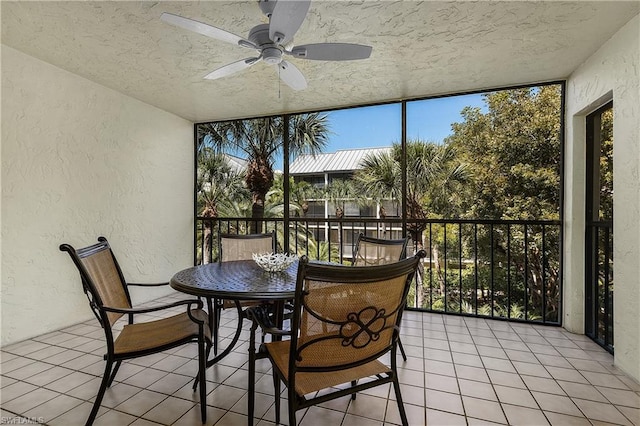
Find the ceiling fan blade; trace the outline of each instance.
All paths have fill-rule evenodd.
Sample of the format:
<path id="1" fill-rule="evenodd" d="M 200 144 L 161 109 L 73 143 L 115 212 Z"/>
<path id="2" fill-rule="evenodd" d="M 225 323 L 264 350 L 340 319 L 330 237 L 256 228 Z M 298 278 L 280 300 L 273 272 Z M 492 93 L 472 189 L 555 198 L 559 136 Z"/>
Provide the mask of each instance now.
<path id="1" fill-rule="evenodd" d="M 317 44 L 310 44 L 297 46 L 287 53 L 296 57 L 312 60 L 336 61 L 355 60 L 366 59 L 370 57 L 373 47 L 364 45 L 345 43 L 319 43 Z"/>
<path id="2" fill-rule="evenodd" d="M 294 90 L 296 91 L 305 89 L 307 85 L 306 79 L 299 69 L 292 64 L 284 60 L 276 66 L 278 70 L 279 76 L 282 81 Z"/>
<path id="3" fill-rule="evenodd" d="M 269 32 L 269 37 L 274 43 L 284 45 L 290 42 L 302 24 L 305 18 L 309 8 L 311 0 L 278 0 L 270 17 Z"/>
<path id="4" fill-rule="evenodd" d="M 229 64 L 215 70 L 205 76 L 204 79 L 208 79 L 211 80 L 221 78 L 235 73 L 245 69 L 255 64 L 261 60 L 261 57 L 257 57 L 255 58 L 248 58 L 235 62 Z"/>
<path id="5" fill-rule="evenodd" d="M 258 49 L 253 43 L 227 31 L 221 29 L 198 21 L 165 12 L 161 16 L 161 20 L 168 23 L 212 38 L 245 47 L 254 48 Z"/>

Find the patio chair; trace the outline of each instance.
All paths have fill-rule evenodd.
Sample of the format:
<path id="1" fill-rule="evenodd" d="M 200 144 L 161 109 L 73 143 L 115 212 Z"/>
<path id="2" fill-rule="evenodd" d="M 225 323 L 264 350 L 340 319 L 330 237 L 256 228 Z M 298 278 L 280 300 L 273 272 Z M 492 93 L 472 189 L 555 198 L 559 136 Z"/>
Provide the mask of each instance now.
<path id="1" fill-rule="evenodd" d="M 295 411 L 346 395 L 354 396 L 356 392 L 387 383 L 393 383 L 402 424 L 408 424 L 398 383 L 396 353 L 401 319 L 410 285 L 418 265 L 425 253 L 422 249 L 415 257 L 386 265 L 348 268 L 310 261 L 304 255 L 299 262 L 293 316 L 288 340 L 263 343 L 257 353 L 255 349 L 255 332 L 258 327 L 271 328 L 273 324 L 264 324 L 259 307 L 248 308 L 245 313 L 252 321 L 249 349 L 249 425 L 253 422 L 255 390 L 255 365 L 257 359 L 268 358 L 272 365 L 274 384 L 276 423 L 280 423 L 280 381 L 287 385 L 289 425 L 296 425 Z M 390 352 L 390 367 L 378 359 Z"/>
<path id="2" fill-rule="evenodd" d="M 405 258 L 409 237 L 398 239 L 383 239 L 366 236 L 360 232 L 356 243 L 353 255 L 353 266 L 359 266 L 378 265 L 392 263 Z"/>
<path id="3" fill-rule="evenodd" d="M 223 262 L 243 260 L 252 260 L 252 253 L 264 253 L 276 251 L 276 239 L 275 232 L 270 233 L 241 235 L 235 234 L 221 234 L 220 239 L 220 250 L 219 261 Z M 213 335 L 214 354 L 217 354 L 218 334 L 220 318 L 222 309 L 235 307 L 235 302 L 230 300 L 213 300 L 207 297 L 207 305 L 209 312 L 214 312 L 210 319 L 210 325 Z M 239 303 L 245 307 L 254 305 L 261 302 L 243 301 Z"/>
<path id="4" fill-rule="evenodd" d="M 99 237 L 97 244 L 76 250 L 69 244 L 60 245 L 60 250 L 68 252 L 80 274 L 83 288 L 93 312 L 104 329 L 106 339 L 107 351 L 104 357 L 106 364 L 100 387 L 86 424 L 92 424 L 100 407 L 106 388 L 110 387 L 123 360 L 131 359 L 164 351 L 191 342 L 198 342 L 198 375 L 200 386 L 200 402 L 202 422 L 206 423 L 206 392 L 205 365 L 211 346 L 211 336 L 207 321 L 208 314 L 202 310 L 202 301 L 195 299 L 183 300 L 165 305 L 146 308 L 133 308 L 128 286 L 161 286 L 169 283 L 153 284 L 127 283 L 108 242 L 105 237 Z M 173 311 L 180 306 L 185 306 L 185 312 L 153 321 L 134 323 L 134 315 L 161 311 L 167 309 Z M 113 327 L 115 322 L 126 314 L 129 321 L 119 333 Z"/>
<path id="5" fill-rule="evenodd" d="M 406 249 L 409 241 L 409 237 L 401 239 L 382 239 L 366 236 L 360 232 L 355 247 L 353 257 L 353 265 L 358 266 L 381 265 L 396 262 L 406 257 Z M 404 361 L 407 361 L 407 357 L 400 339 L 398 339 L 398 346 Z"/>

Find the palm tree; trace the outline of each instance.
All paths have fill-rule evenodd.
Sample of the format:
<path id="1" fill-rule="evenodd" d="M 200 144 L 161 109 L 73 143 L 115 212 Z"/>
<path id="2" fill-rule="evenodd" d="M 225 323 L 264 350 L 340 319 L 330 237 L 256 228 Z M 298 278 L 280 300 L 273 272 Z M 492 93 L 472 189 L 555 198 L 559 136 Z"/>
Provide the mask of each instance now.
<path id="1" fill-rule="evenodd" d="M 377 155 L 368 155 L 360 163 L 361 170 L 357 171 L 354 177 L 356 184 L 363 190 L 362 192 L 368 196 L 373 197 L 378 204 L 384 199 L 391 199 L 397 207 L 401 200 L 402 196 L 401 179 L 402 175 L 401 164 L 398 158 L 392 152 L 388 153 L 381 153 Z"/>
<path id="2" fill-rule="evenodd" d="M 244 175 L 241 171 L 234 169 L 223 154 L 216 153 L 210 149 L 203 149 L 199 155 L 196 177 L 197 199 L 197 209 L 200 217 L 216 219 L 221 209 L 226 209 L 230 205 L 237 202 L 243 198 L 243 193 L 247 194 L 243 184 Z M 213 220 L 204 220 L 202 262 L 210 263 L 212 259 Z"/>
<path id="3" fill-rule="evenodd" d="M 342 219 L 344 215 L 345 205 L 347 201 L 356 201 L 357 193 L 352 180 L 338 179 L 334 179 L 326 188 L 324 197 L 334 205 L 336 218 Z"/>
<path id="4" fill-rule="evenodd" d="M 469 175 L 466 165 L 457 160 L 455 152 L 451 146 L 410 139 L 406 146 L 407 191 L 405 200 L 407 208 L 408 230 L 419 249 L 423 247 L 423 232 L 426 227 L 425 219 L 429 216 L 435 217 L 449 215 L 453 212 L 452 204 L 457 204 L 458 187 L 468 181 Z M 365 157 L 360 165 L 362 168 L 356 172 L 355 179 L 366 194 L 373 197 L 377 200 L 390 199 L 397 203 L 402 199 L 401 191 L 402 173 L 401 167 L 402 151 L 400 144 L 394 144 L 390 153 L 373 154 Z M 445 284 L 438 262 L 439 250 L 436 243 L 431 246 L 433 260 L 436 266 L 441 285 Z M 421 285 L 418 294 L 418 306 L 422 306 L 424 290 Z M 416 281 L 422 276 L 422 271 L 419 271 Z"/>
<path id="5" fill-rule="evenodd" d="M 469 177 L 466 166 L 456 160 L 455 151 L 449 146 L 417 140 L 408 140 L 406 149 L 407 153 L 406 159 L 407 187 L 406 198 L 408 225 L 413 241 L 422 244 L 422 233 L 427 225 L 420 221 L 430 216 L 435 217 L 449 214 L 452 210 L 450 206 L 456 196 L 456 187 L 466 182 Z M 398 143 L 392 145 L 391 152 L 372 154 L 364 158 L 354 178 L 364 193 L 378 201 L 390 199 L 399 204 L 402 198 L 402 172 L 401 168 L 402 150 Z"/>
<path id="6" fill-rule="evenodd" d="M 305 217 L 309 209 L 309 200 L 323 197 L 321 191 L 308 182 L 304 181 L 295 182 L 294 177 L 289 177 L 289 207 L 290 211 L 295 211 L 294 215 L 298 217 L 300 216 Z M 284 203 L 284 181 L 282 173 L 275 176 L 273 187 L 271 190 L 274 193 L 272 199 L 275 202 Z"/>
<path id="7" fill-rule="evenodd" d="M 303 248 L 299 248 L 299 255 L 306 254 L 307 250 L 309 258 L 313 260 L 328 261 L 336 262 L 340 257 L 338 249 L 334 246 L 325 241 L 316 241 L 315 238 L 309 238 L 307 241 L 308 246 L 306 250 Z"/>
<path id="8" fill-rule="evenodd" d="M 288 129 L 284 129 L 284 117 L 278 116 L 255 119 L 201 124 L 197 129 L 198 151 L 205 147 L 210 147 L 218 151 L 227 151 L 244 153 L 248 161 L 245 183 L 251 194 L 252 206 L 251 218 L 258 219 L 264 218 L 265 196 L 274 183 L 274 157 L 282 152 L 285 130 L 290 137 L 289 150 L 291 155 L 320 153 L 326 144 L 329 131 L 327 121 L 327 116 L 319 113 L 309 113 L 290 116 Z M 252 226 L 252 232 L 258 232 L 258 220 Z"/>

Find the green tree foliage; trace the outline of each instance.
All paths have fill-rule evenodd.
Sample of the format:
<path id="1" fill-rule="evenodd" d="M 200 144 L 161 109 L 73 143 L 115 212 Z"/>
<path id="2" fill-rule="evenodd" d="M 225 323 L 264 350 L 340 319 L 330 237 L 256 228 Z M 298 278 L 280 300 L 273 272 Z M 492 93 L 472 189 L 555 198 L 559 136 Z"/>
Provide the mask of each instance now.
<path id="1" fill-rule="evenodd" d="M 360 197 L 358 192 L 352 180 L 340 179 L 334 179 L 325 189 L 323 196 L 326 199 L 335 207 L 335 218 L 340 219 L 344 218 L 345 207 L 346 203 L 355 201 L 357 202 Z"/>
<path id="2" fill-rule="evenodd" d="M 243 183 L 244 179 L 244 172 L 231 166 L 226 156 L 209 148 L 204 147 L 199 154 L 196 175 L 197 211 L 199 216 L 213 219 L 217 218 L 221 213 L 223 216 L 249 196 Z M 213 257 L 214 224 L 212 220 L 203 220 L 203 226 L 199 231 L 198 237 L 202 242 L 202 252 L 198 254 L 203 263 L 210 263 Z"/>
<path id="3" fill-rule="evenodd" d="M 555 85 L 536 88 L 526 88 L 494 92 L 483 95 L 489 111 L 483 114 L 479 108 L 466 107 L 461 112 L 464 122 L 452 124 L 453 134 L 444 141 L 456 150 L 461 161 L 467 164 L 474 179 L 471 184 L 465 186 L 465 196 L 459 208 L 461 217 L 491 219 L 559 219 L 560 171 L 560 87 Z"/>
<path id="4" fill-rule="evenodd" d="M 327 116 L 319 113 L 312 113 L 290 116 L 288 129 L 284 128 L 284 120 L 282 116 L 209 123 L 198 125 L 197 130 L 198 152 L 206 148 L 214 149 L 218 152 L 242 153 L 248 160 L 248 164 L 245 179 L 246 187 L 251 192 L 252 218 L 263 218 L 264 214 L 266 194 L 274 184 L 274 172 L 273 168 L 275 156 L 282 153 L 284 137 L 284 132 L 287 131 L 290 139 L 289 150 L 292 155 L 307 153 L 315 154 L 322 151 L 327 142 L 328 131 Z M 255 221 L 256 228 L 252 232 L 258 232 L 258 223 Z"/>
<path id="5" fill-rule="evenodd" d="M 609 220 L 613 218 L 613 109 L 609 109 L 604 111 L 601 117 L 600 154 L 600 199 L 599 220 Z"/>
<path id="6" fill-rule="evenodd" d="M 210 149 L 203 149 L 198 156 L 198 162 L 196 175 L 197 209 L 199 216 L 218 218 L 219 209 L 224 209 L 224 205 L 246 198 L 248 194 L 243 184 L 244 178 L 244 171 L 232 167 L 224 154 L 217 153 Z"/>
<path id="7" fill-rule="evenodd" d="M 469 181 L 470 176 L 466 167 L 456 156 L 455 151 L 448 145 L 441 145 L 420 140 L 410 140 L 406 145 L 407 190 L 406 198 L 408 221 L 407 226 L 413 240 L 420 247 L 424 246 L 423 233 L 427 225 L 424 219 L 431 218 L 451 217 L 461 187 Z M 392 199 L 398 202 L 401 198 L 402 167 L 402 145 L 395 143 L 390 153 L 373 154 L 364 158 L 361 164 L 361 169 L 356 172 L 355 179 L 362 192 L 377 200 Z M 440 240 L 430 239 L 430 251 L 436 265 L 438 279 L 443 293 L 445 283 L 443 275 L 439 267 Z M 424 302 L 424 287 L 420 285 L 416 295 L 417 305 L 422 306 Z M 421 268 L 417 274 L 419 282 L 424 275 Z"/>
<path id="8" fill-rule="evenodd" d="M 456 200 L 459 193 L 459 189 L 469 181 L 470 175 L 465 164 L 459 160 L 451 146 L 418 140 L 411 140 L 406 143 L 407 185 L 406 203 L 409 219 L 419 220 L 429 218 L 451 217 L 450 214 L 454 212 L 453 206 L 460 202 Z M 385 199 L 391 199 L 399 203 L 401 198 L 402 169 L 401 171 L 402 153 L 401 145 L 394 142 L 391 152 L 368 155 L 360 163 L 361 169 L 356 172 L 354 178 L 362 192 L 378 201 Z M 414 222 L 409 224 L 413 240 L 422 243 L 422 233 L 425 228 L 424 223 Z"/>
<path id="9" fill-rule="evenodd" d="M 313 199 L 322 198 L 323 194 L 321 189 L 315 187 L 308 182 L 302 181 L 295 182 L 294 177 L 289 177 L 289 208 L 292 216 L 297 217 L 304 217 L 308 214 L 309 206 L 308 202 Z M 284 202 L 284 176 L 281 174 L 277 174 L 274 179 L 274 183 L 268 195 L 269 202 L 283 204 Z"/>
<path id="10" fill-rule="evenodd" d="M 462 112 L 463 122 L 452 124 L 453 134 L 444 141 L 455 149 L 459 157 L 468 167 L 475 179 L 465 186 L 458 205 L 460 217 L 477 219 L 516 220 L 558 220 L 560 216 L 560 103 L 560 86 L 544 86 L 495 92 L 483 95 L 489 111 L 483 114 L 479 108 L 464 108 Z M 518 311 L 514 306 L 527 306 L 531 317 L 539 317 L 544 310 L 548 319 L 557 320 L 559 293 L 559 259 L 550 254 L 559 252 L 559 228 L 553 227 L 545 228 L 544 245 L 540 226 L 502 225 L 480 227 L 477 235 L 479 264 L 486 270 L 488 261 L 492 260 L 489 271 L 494 278 L 493 311 L 509 315 Z M 480 280 L 480 288 L 486 287 L 486 283 Z M 480 274 L 481 279 L 486 275 L 486 271 Z"/>

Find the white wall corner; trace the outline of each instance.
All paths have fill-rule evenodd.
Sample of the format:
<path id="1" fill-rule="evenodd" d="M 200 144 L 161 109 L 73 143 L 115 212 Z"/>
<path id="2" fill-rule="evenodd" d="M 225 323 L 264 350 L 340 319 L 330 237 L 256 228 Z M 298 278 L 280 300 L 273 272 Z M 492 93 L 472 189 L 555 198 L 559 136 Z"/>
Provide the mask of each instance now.
<path id="1" fill-rule="evenodd" d="M 61 242 L 81 247 L 95 243 L 98 236 L 105 235 L 112 245 L 127 279 L 134 282 L 167 282 L 176 271 L 193 265 L 193 123 L 3 45 L 2 50 L 2 138 L 2 207 L 2 314 L 1 344 L 5 345 L 66 327 L 92 318 L 79 276 L 68 255 L 57 250 Z M 163 291 L 153 290 L 135 294 L 135 300 L 146 300 L 160 295 Z"/>
<path id="2" fill-rule="evenodd" d="M 614 327 L 615 365 L 640 382 L 640 321 L 637 316 L 640 303 L 640 186 L 640 60 L 640 18 L 637 14 L 569 77 L 567 84 L 565 182 L 565 216 L 564 301 L 565 309 L 564 326 L 571 331 L 580 332 L 584 322 L 584 267 L 585 165 L 585 116 L 612 98 L 614 107 L 614 269 Z"/>

